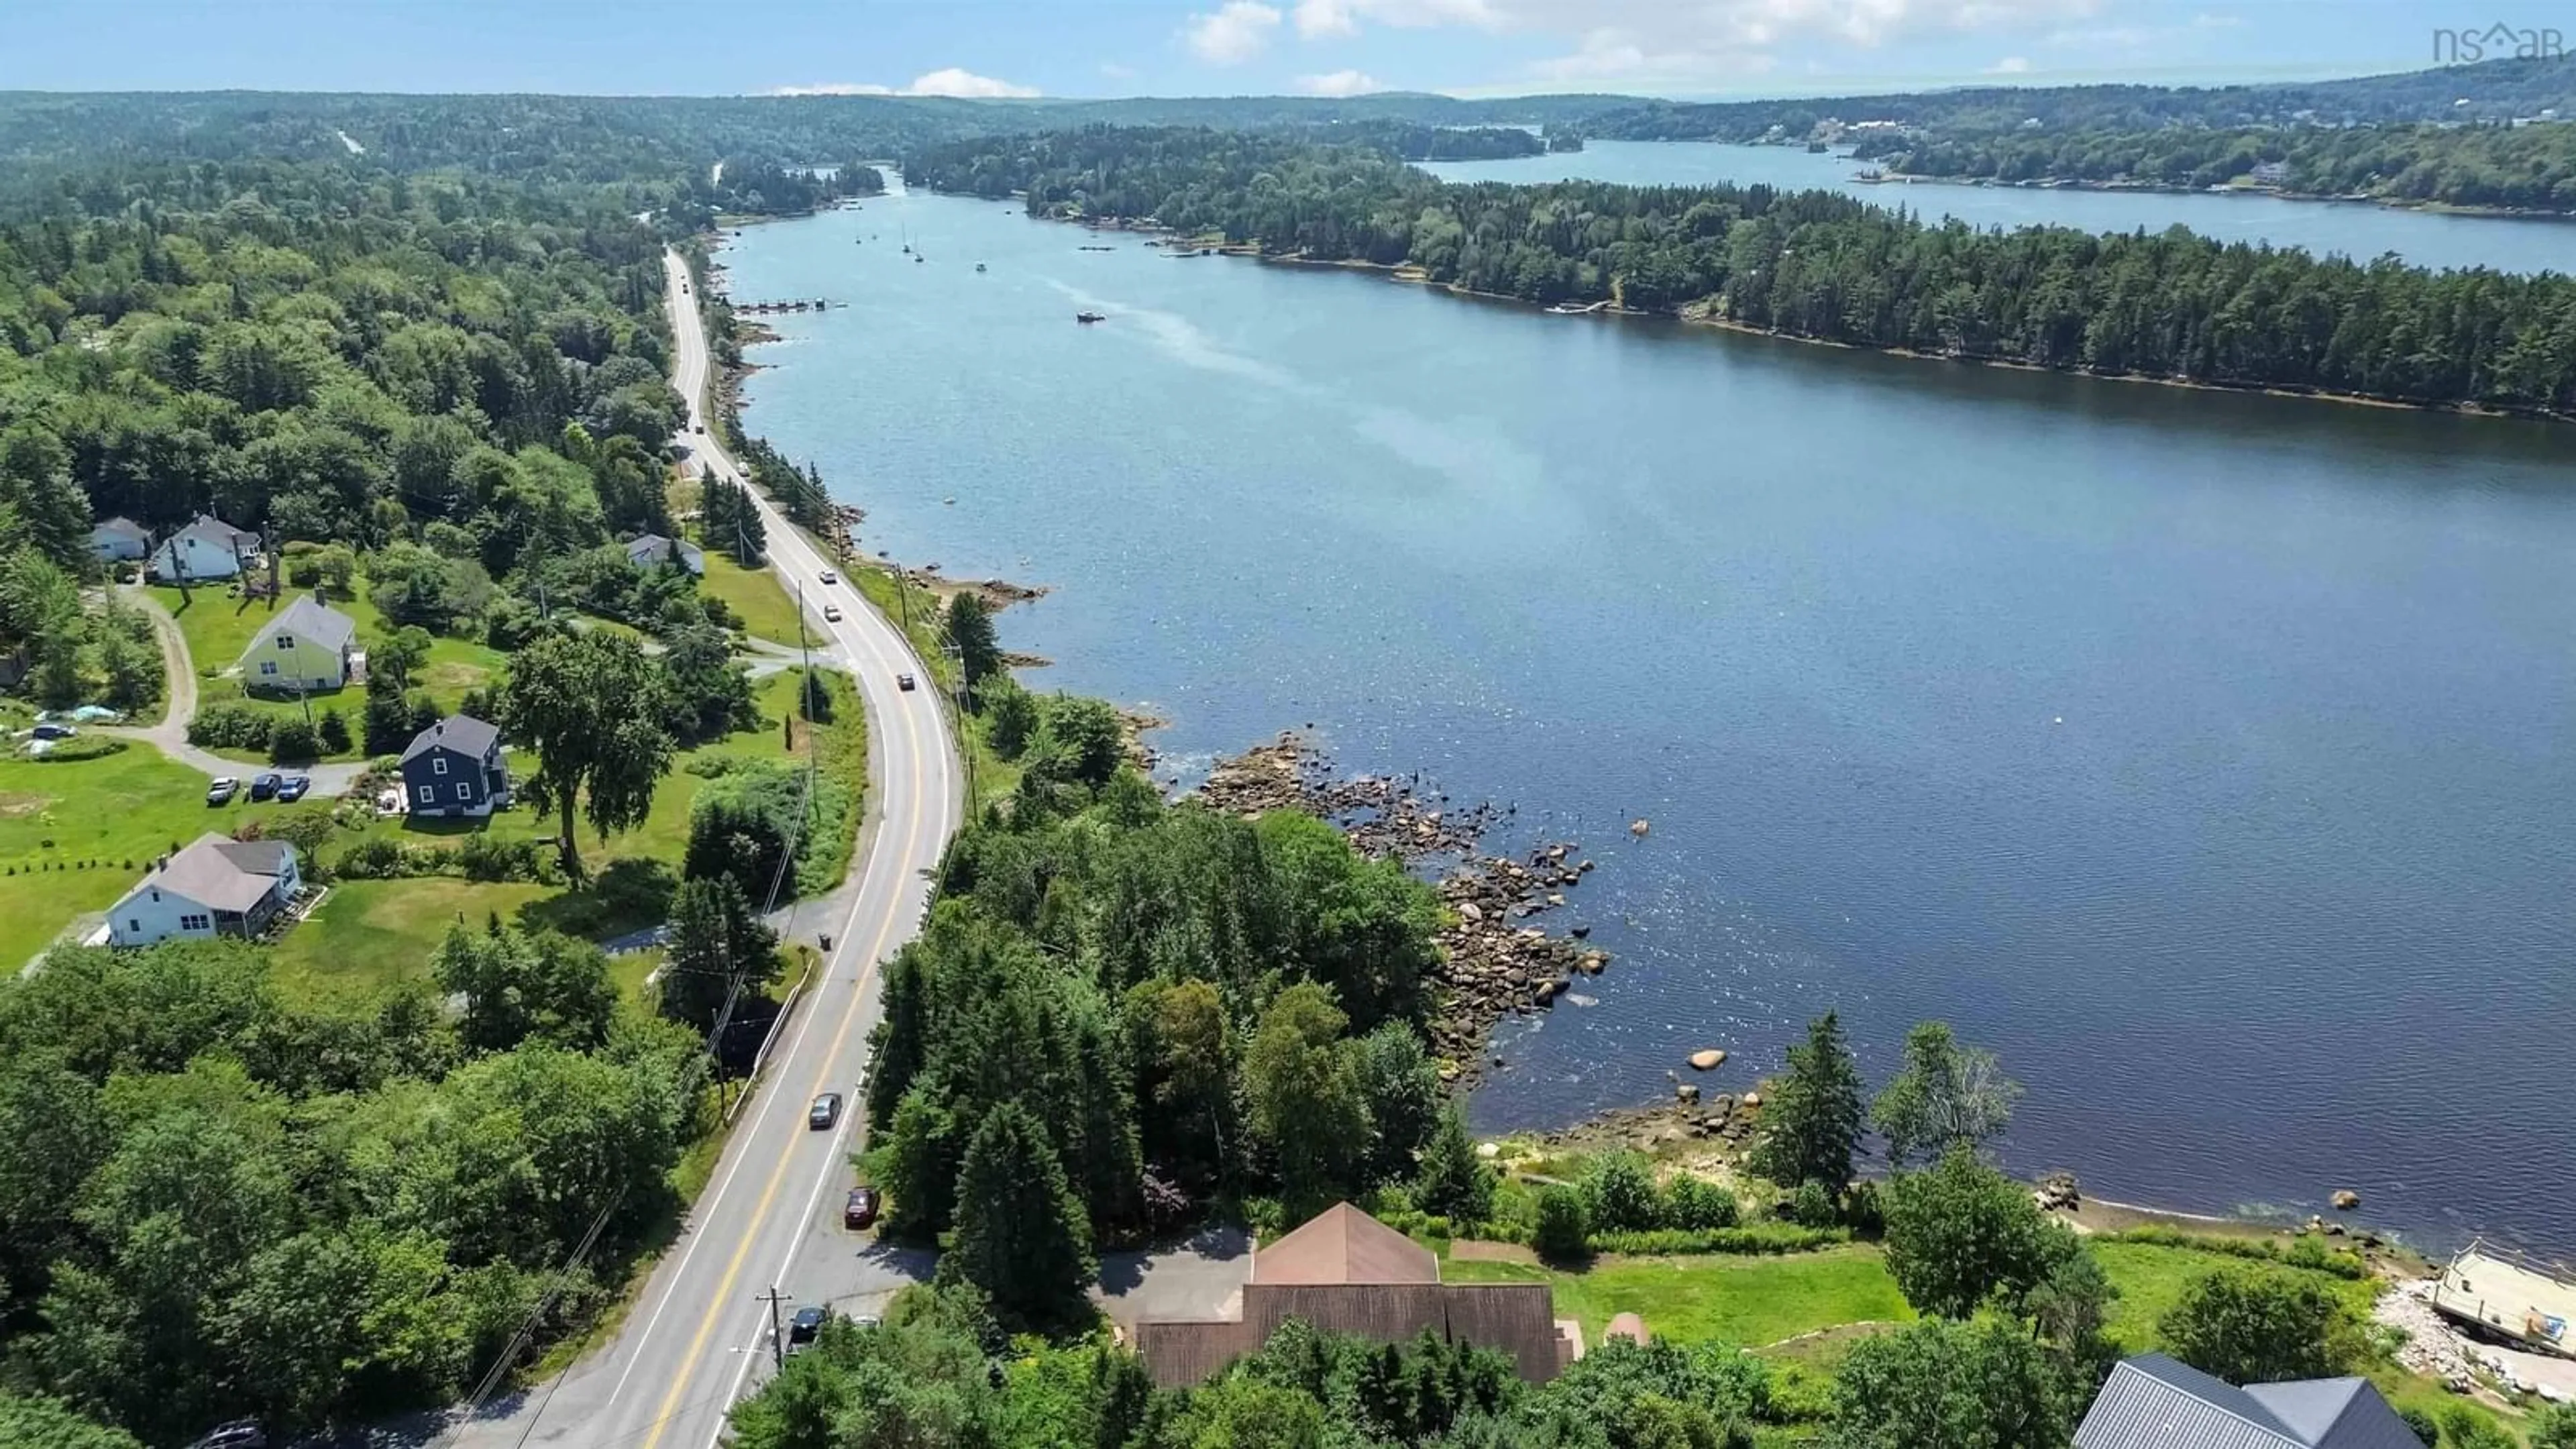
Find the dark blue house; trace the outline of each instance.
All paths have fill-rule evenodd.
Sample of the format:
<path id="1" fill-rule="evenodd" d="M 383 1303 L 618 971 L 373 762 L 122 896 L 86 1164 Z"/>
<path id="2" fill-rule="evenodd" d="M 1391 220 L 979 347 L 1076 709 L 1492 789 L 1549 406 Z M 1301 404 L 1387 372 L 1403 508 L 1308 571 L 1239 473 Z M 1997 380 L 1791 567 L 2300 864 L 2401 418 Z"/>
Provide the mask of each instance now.
<path id="1" fill-rule="evenodd" d="M 408 811 L 415 816 L 483 816 L 509 802 L 510 779 L 502 758 L 498 727 L 466 715 L 451 715 L 415 736 L 401 756 L 400 765 Z"/>

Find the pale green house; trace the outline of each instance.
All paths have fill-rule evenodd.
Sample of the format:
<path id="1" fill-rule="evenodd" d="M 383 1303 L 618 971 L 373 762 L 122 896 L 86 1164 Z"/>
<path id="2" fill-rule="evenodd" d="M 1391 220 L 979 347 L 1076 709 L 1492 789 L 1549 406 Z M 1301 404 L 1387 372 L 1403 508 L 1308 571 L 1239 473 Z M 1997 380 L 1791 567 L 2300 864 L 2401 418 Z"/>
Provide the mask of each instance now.
<path id="1" fill-rule="evenodd" d="M 354 620 L 309 596 L 300 596 L 255 635 L 239 663 L 243 684 L 251 690 L 304 693 L 341 689 L 351 681 L 357 629 Z"/>

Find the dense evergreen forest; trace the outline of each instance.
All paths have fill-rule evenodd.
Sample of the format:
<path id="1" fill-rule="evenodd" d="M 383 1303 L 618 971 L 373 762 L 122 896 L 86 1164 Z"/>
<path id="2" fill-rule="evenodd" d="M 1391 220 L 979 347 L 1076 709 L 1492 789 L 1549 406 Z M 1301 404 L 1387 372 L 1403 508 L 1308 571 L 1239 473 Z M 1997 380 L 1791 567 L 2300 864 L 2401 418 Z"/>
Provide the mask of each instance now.
<path id="1" fill-rule="evenodd" d="M 1573 181 L 1543 185 L 1445 184 L 1375 153 L 1248 132 L 1096 129 L 948 143 L 911 154 L 905 170 L 921 185 L 995 196 L 1026 190 L 1033 215 L 1148 219 L 1187 233 L 1218 231 L 1275 255 L 1417 267 L 1431 281 L 1544 303 L 1611 301 L 1639 311 L 1700 313 L 1741 326 L 1870 347 L 2114 374 L 2564 414 L 2576 409 L 2576 278 L 2420 269 L 2209 240 L 2184 231 L 2103 236 L 2050 226 L 1988 232 L 1866 205 L 1836 192 L 1781 193 L 1765 186 L 1640 187 Z"/>
<path id="2" fill-rule="evenodd" d="M 2465 207 L 2576 214 L 2576 123 L 2525 126 L 2169 129 L 2150 131 L 2010 131 L 1976 136 L 1868 137 L 1855 148 L 1857 156 L 1884 160 L 1891 170 L 1923 176 L 2015 182 L 2058 180 L 2202 188 L 2252 181 L 2299 195 L 2361 197 Z"/>
<path id="3" fill-rule="evenodd" d="M 676 206 L 707 189 L 705 162 L 717 158 L 758 158 L 793 168 L 881 158 L 946 140 L 1095 125 L 1277 129 L 1380 121 L 1439 128 L 1539 127 L 1568 140 L 1577 132 L 1613 139 L 1761 140 L 1775 131 L 1802 138 L 1821 120 L 1887 119 L 1958 135 L 2005 131 L 2035 117 L 2052 130 L 2489 120 L 2535 115 L 2546 106 L 2576 115 L 2576 59 L 2500 60 L 2386 76 L 2307 84 L 2208 88 L 2138 86 L 1988 87 L 1911 94 L 1697 104 L 1589 94 L 1467 100 L 1394 92 L 1347 98 L 1272 97 L 991 100 L 893 96 L 673 97 L 433 96 L 309 93 L 0 94 L 0 196 L 149 161 L 350 160 L 405 172 L 456 169 L 531 180 L 579 181 L 627 188 L 627 211 Z"/>

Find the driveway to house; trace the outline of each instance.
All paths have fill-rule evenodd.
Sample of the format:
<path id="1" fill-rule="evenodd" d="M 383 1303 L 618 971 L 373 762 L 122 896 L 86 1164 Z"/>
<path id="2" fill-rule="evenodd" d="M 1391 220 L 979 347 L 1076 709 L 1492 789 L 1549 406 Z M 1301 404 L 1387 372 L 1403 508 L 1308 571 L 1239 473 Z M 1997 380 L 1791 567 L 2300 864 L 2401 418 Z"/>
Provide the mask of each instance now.
<path id="1" fill-rule="evenodd" d="M 187 726 L 198 706 L 198 678 L 183 634 L 173 616 L 159 600 L 140 588 L 121 589 L 122 601 L 137 608 L 151 620 L 163 657 L 168 705 L 160 722 L 149 726 L 96 726 L 97 732 L 150 744 L 171 760 L 208 775 L 241 778 L 272 770 L 282 774 L 303 774 L 311 780 L 311 796 L 338 796 L 346 793 L 365 769 L 364 762 L 322 763 L 288 767 L 226 759 L 188 743 Z"/>
<path id="2" fill-rule="evenodd" d="M 1115 1322 L 1131 1332 L 1141 1320 L 1215 1320 L 1239 1309 L 1242 1287 L 1249 1278 L 1253 1262 L 1252 1239 L 1239 1228 L 1213 1226 L 1172 1247 L 1101 1254 L 1100 1282 L 1092 1297 Z"/>

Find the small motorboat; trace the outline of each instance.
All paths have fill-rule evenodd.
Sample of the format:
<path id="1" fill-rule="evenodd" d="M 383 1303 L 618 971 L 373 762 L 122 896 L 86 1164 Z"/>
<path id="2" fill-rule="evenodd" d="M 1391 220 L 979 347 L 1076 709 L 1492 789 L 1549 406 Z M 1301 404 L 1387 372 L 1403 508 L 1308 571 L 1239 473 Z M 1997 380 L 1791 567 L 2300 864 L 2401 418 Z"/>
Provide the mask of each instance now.
<path id="1" fill-rule="evenodd" d="M 1105 314 L 1088 311 L 1078 311 L 1076 315 L 1077 322 L 1083 324 L 1097 323 L 1105 320 Z"/>

